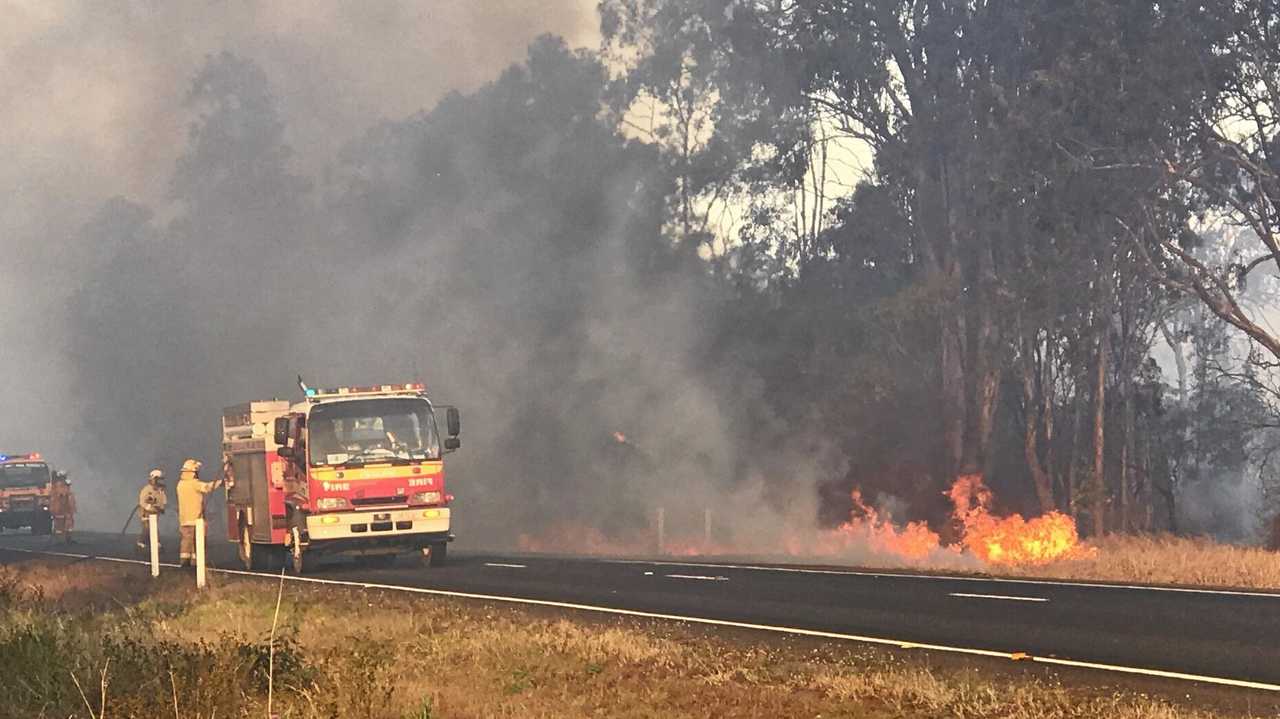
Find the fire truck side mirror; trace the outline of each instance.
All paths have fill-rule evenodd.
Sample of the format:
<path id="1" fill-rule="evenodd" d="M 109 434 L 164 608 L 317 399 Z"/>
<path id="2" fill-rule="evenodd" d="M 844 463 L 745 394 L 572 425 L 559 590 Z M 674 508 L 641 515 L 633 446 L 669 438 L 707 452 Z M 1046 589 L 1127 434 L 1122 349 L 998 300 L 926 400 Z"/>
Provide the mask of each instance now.
<path id="1" fill-rule="evenodd" d="M 461 445 L 460 439 L 457 437 L 449 437 L 444 440 L 443 446 L 446 451 L 453 451 L 459 449 Z"/>
<path id="2" fill-rule="evenodd" d="M 460 433 L 460 415 L 459 410 L 455 407 L 448 407 L 446 411 L 446 420 L 448 435 L 455 439 Z"/>
<path id="3" fill-rule="evenodd" d="M 293 448 L 288 446 L 282 446 L 277 449 L 277 455 L 282 458 L 292 458 L 294 453 Z"/>
<path id="4" fill-rule="evenodd" d="M 289 417 L 277 417 L 274 422 L 274 440 L 275 444 L 283 446 L 288 444 L 290 426 Z"/>

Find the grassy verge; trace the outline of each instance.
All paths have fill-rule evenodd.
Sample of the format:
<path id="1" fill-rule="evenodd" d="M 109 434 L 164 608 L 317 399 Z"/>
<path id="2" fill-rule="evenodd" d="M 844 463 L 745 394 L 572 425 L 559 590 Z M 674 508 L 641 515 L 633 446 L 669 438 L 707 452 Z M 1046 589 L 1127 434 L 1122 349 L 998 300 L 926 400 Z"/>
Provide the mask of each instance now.
<path id="1" fill-rule="evenodd" d="M 214 577 L 215 587 L 196 595 L 187 576 L 171 573 L 154 582 L 134 567 L 48 560 L 0 568 L 0 715 L 28 717 L 266 717 L 269 692 L 273 713 L 283 717 L 849 717 L 876 719 L 895 717 L 1097 717 L 1163 719 L 1224 716 L 1117 689 L 1068 687 L 1053 675 L 979 670 L 961 663 L 941 664 L 921 655 L 894 655 L 853 645 L 767 639 L 752 635 L 720 635 L 672 624 L 611 620 L 384 592 L 285 584 L 278 622 L 271 640 L 278 588 L 270 581 Z"/>
<path id="2" fill-rule="evenodd" d="M 1210 540 L 1159 535 L 1155 536 L 1112 536 L 1093 543 L 1097 551 L 1085 558 L 1059 561 L 1040 566 L 1001 568 L 994 573 L 1046 578 L 1262 589 L 1280 589 L 1280 553 L 1257 548 L 1220 544 Z"/>

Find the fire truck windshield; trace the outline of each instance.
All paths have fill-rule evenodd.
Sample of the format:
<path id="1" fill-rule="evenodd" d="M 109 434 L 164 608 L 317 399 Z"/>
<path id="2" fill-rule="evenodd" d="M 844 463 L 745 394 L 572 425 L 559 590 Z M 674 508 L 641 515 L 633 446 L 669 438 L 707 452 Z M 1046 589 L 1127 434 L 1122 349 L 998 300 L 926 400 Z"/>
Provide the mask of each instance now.
<path id="1" fill-rule="evenodd" d="M 27 488 L 44 486 L 50 482 L 49 467 L 43 463 L 5 463 L 0 465 L 0 488 Z"/>
<path id="2" fill-rule="evenodd" d="M 310 464 L 314 466 L 328 465 L 333 466 L 384 462 L 403 463 L 440 458 L 440 441 L 434 417 L 428 402 L 419 398 L 404 397 L 400 398 L 375 398 L 319 404 L 313 407 L 308 418 Z"/>

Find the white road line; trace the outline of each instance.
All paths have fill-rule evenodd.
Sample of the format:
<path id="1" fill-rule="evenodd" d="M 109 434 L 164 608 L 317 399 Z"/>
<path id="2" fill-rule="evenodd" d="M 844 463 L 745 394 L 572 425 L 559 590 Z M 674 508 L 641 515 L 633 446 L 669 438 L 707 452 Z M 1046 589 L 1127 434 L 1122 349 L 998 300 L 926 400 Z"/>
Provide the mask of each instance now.
<path id="1" fill-rule="evenodd" d="M 502 563 L 494 563 L 486 562 L 484 566 L 492 567 L 513 568 L 527 568 L 527 565 L 522 564 Z"/>
<path id="2" fill-rule="evenodd" d="M 1031 602 L 1049 602 L 1050 600 L 1045 598 L 987 594 L 955 593 L 949 593 L 949 596 L 961 598 L 972 598 Z"/>
<path id="3" fill-rule="evenodd" d="M 670 578 L 696 580 L 713 581 L 729 581 L 728 577 L 718 576 L 695 575 L 675 574 L 668 574 L 664 577 Z"/>
<path id="4" fill-rule="evenodd" d="M 1234 596 L 1269 599 L 1280 599 L 1280 592 L 1261 591 L 1220 590 L 1216 589 L 1143 585 L 1110 584 L 1094 582 L 964 576 L 958 575 L 898 573 L 855 570 L 821 569 L 759 565 L 748 565 L 631 559 L 589 558 L 604 563 L 631 564 L 655 566 L 726 569 L 768 572 L 925 580 L 934 581 L 956 581 L 986 583 L 998 583 L 1040 586 L 1056 586 L 1068 588 L 1089 588 L 1193 594 Z"/>
<path id="5" fill-rule="evenodd" d="M 1280 692 L 1280 685 L 1236 679 L 1108 664 L 1104 664 L 971 648 L 910 642 L 906 641 L 800 628 L 622 609 L 602 606 L 445 590 L 273 574 L 210 568 L 210 572 L 276 581 L 281 577 L 292 582 L 307 583 L 400 592 L 524 605 L 543 606 L 649 619 L 681 622 L 847 641 L 906 649 L 917 649 L 966 655 L 1015 660 L 1028 660 L 1041 663 L 1129 674 L 1199 682 L 1232 687 L 1274 692 Z M 2 547 L 6 550 L 33 554 L 108 561 L 147 566 L 149 562 L 138 560 Z"/>

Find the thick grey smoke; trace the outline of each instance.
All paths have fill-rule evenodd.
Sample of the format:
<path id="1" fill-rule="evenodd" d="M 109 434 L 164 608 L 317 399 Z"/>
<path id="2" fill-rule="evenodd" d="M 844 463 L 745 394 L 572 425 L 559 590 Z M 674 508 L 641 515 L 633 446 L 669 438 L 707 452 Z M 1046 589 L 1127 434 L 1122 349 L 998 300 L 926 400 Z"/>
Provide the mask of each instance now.
<path id="1" fill-rule="evenodd" d="M 272 187 L 263 201 L 284 203 L 245 218 L 228 195 L 195 211 L 185 205 L 201 192 L 214 196 L 217 188 L 199 187 L 199 165 L 184 174 L 175 164 L 185 154 L 198 163 L 225 152 L 247 155 L 253 148 L 218 147 L 216 137 L 197 149 L 187 132 L 211 101 L 191 88 L 210 57 L 228 51 L 259 73 L 279 124 L 275 141 L 293 148 L 282 168 L 318 190 L 340 147 L 380 120 L 429 108 L 448 92 L 473 90 L 525 55 L 526 45 L 542 32 L 562 33 L 572 44 L 595 44 L 597 20 L 593 1 L 556 0 L 537 3 L 378 3 L 376 8 L 335 3 L 9 3 L 0 37 L 0 180 L 0 363 L 0 448 L 38 448 L 79 476 L 81 492 L 91 491 L 89 478 L 142 468 L 195 450 L 179 446 L 154 447 L 161 436 L 169 440 L 182 412 L 198 412 L 204 428 L 216 427 L 217 406 L 200 404 L 196 389 L 209 382 L 194 355 L 211 350 L 205 335 L 224 331 L 199 289 L 214 284 L 233 297 L 258 263 L 225 262 L 234 248 L 209 236 L 236 232 L 235 221 L 259 234 L 241 240 L 289 240 L 309 234 L 288 217 L 289 213 L 323 227 L 314 193 L 288 198 L 286 188 Z M 274 367 L 251 369 L 213 353 L 210 360 L 237 367 L 226 373 L 242 383 L 211 395 L 289 389 Z M 223 337 L 246 353 L 236 334 L 241 314 L 278 328 L 280 320 L 264 307 L 241 307 Z M 169 377 L 181 377 L 186 397 L 148 392 Z M 140 333 L 117 319 L 137 309 L 146 318 L 133 324 L 165 332 Z M 127 446 L 99 446 L 104 424 Z M 301 251 L 285 263 L 296 268 L 312 254 Z M 258 356 L 273 356 L 272 348 L 260 347 Z M 331 238 L 311 234 L 316 246 Z M 233 187 L 245 177 L 222 178 Z M 89 315 L 103 320 L 85 327 Z M 254 252 L 271 253 L 267 243 Z"/>
<path id="2" fill-rule="evenodd" d="M 771 415 L 763 387 L 726 348 L 721 317 L 725 288 L 709 280 L 699 259 L 670 244 L 661 232 L 669 178 L 653 148 L 619 135 L 602 111 L 607 74 L 591 53 L 570 48 L 594 42 L 594 2 L 467 10 L 472 4 L 447 4 L 424 15 L 389 4 L 373 16 L 250 5 L 185 8 L 122 5 L 47 18 L 34 11 L 9 56 L 45 81 L 15 88 L 31 105 L 5 109 L 23 122 L 12 142 L 42 147 L 2 177 L 15 198 L 4 217 L 8 262 L 1 266 L 0 375 L 6 402 L 0 418 L 4 447 L 40 449 L 72 472 L 86 526 L 115 529 L 127 514 L 149 467 L 175 468 L 186 455 L 216 463 L 221 408 L 251 399 L 296 396 L 295 373 L 323 386 L 425 379 L 436 399 L 464 409 L 464 446 L 449 467 L 464 544 L 501 545 L 569 523 L 597 527 L 615 537 L 647 537 L 655 509 L 663 507 L 670 538 L 701 537 L 705 510 L 713 510 L 714 541 L 761 552 L 801 548 L 818 512 L 815 486 L 849 471 L 841 451 L 807 422 L 791 426 Z"/>
<path id="3" fill-rule="evenodd" d="M 644 531 L 656 507 L 666 507 L 672 533 L 701 531 L 702 510 L 713 507 L 720 539 L 733 518 L 765 550 L 783 539 L 766 528 L 813 522 L 816 479 L 842 471 L 842 460 L 803 445 L 778 455 L 779 424 L 769 416 L 760 383 L 716 357 L 719 288 L 708 281 L 697 260 L 666 244 L 661 231 L 666 178 L 653 149 L 619 136 L 602 115 L 605 69 L 572 44 L 593 43 L 594 3 L 472 9 L 460 2 L 424 14 L 386 8 L 375 16 L 257 6 L 178 8 L 123 5 L 50 19 L 31 10 L 30 34 L 13 43 L 12 61 L 53 84 L 14 88 L 31 106 L 5 108 L 26 123 L 14 142 L 40 144 L 47 153 L 4 178 L 19 199 L 6 219 L 12 262 L 4 268 L 3 433 L 14 448 L 38 447 L 72 471 L 87 524 L 107 528 L 122 521 L 149 466 L 174 467 L 186 455 L 216 460 L 220 408 L 253 398 L 294 397 L 296 372 L 320 386 L 425 379 L 437 399 L 464 408 L 464 448 L 450 467 L 462 533 L 472 543 L 500 544 L 568 519 L 624 535 Z M 557 30 L 569 39 L 533 38 L 532 30 Z"/>

